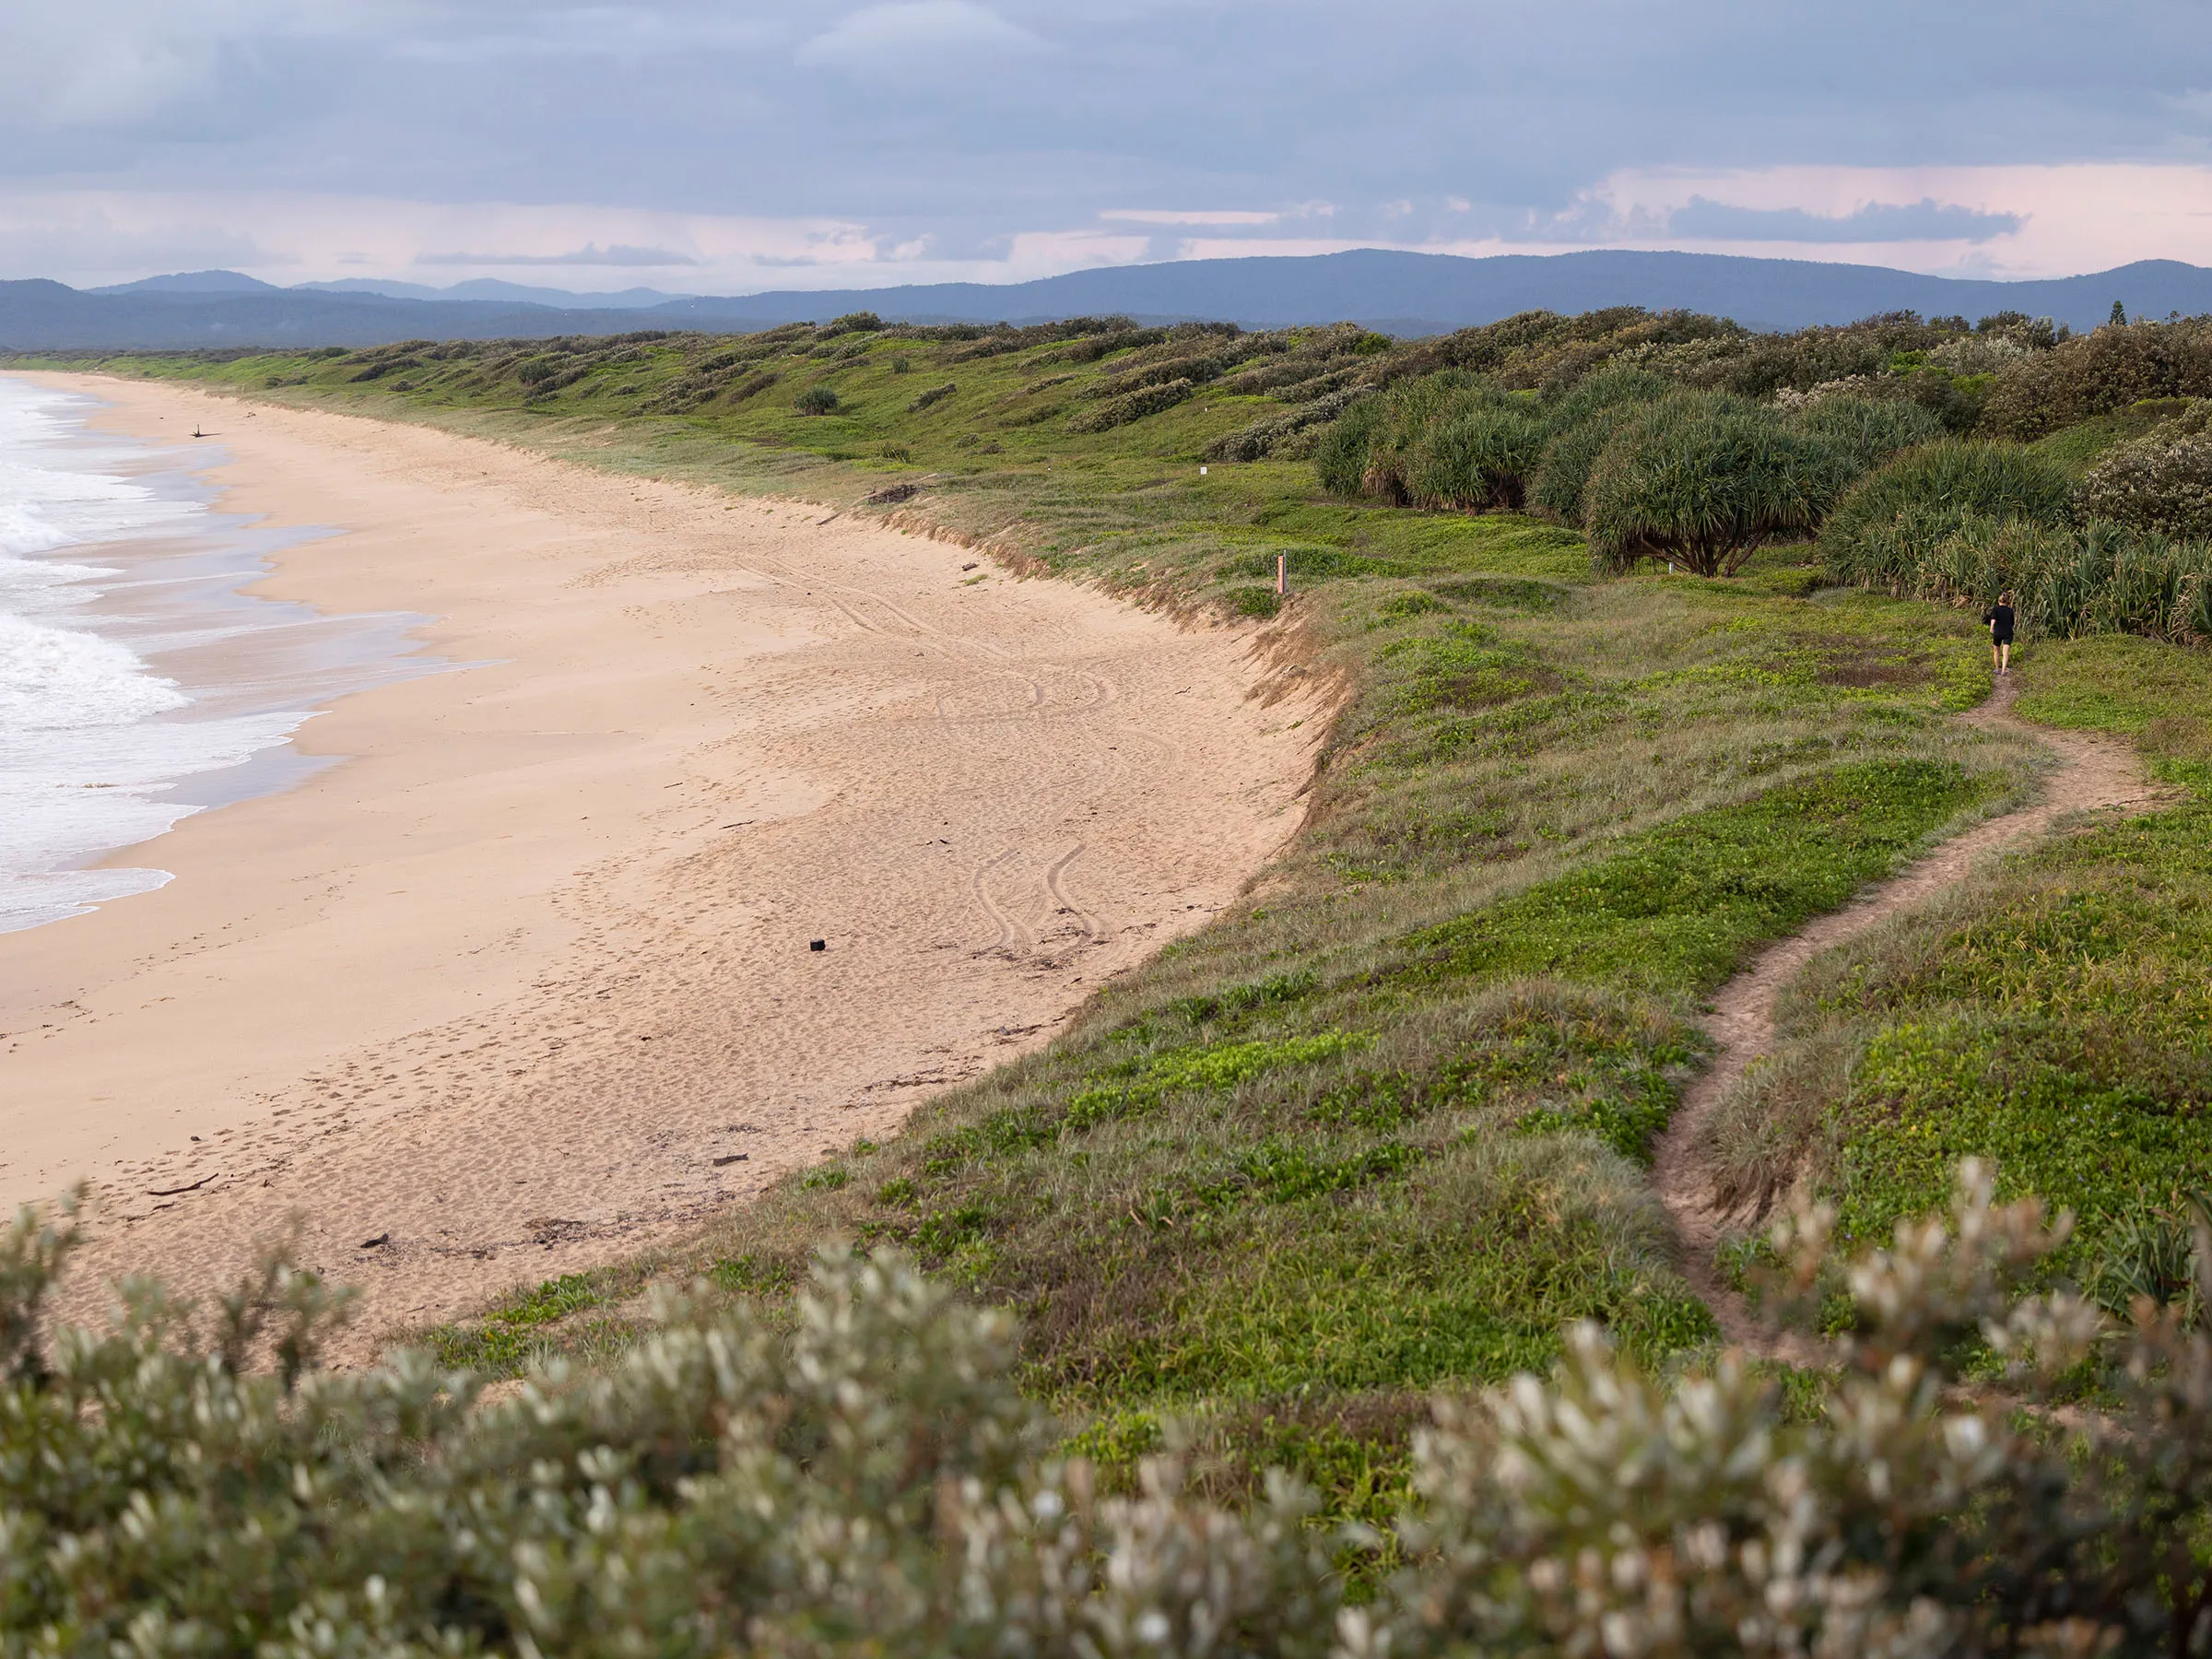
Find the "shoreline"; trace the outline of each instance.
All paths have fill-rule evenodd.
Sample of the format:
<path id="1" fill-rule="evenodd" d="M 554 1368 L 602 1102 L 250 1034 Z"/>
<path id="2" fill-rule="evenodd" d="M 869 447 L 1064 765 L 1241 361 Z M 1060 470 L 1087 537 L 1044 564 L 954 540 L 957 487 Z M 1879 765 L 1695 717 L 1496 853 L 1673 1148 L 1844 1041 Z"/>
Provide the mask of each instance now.
<path id="1" fill-rule="evenodd" d="M 289 754 L 327 762 L 284 792 L 204 812 L 116 858 L 160 864 L 175 880 L 100 912 L 0 938 L 0 1197 L 36 1200 L 88 1173 L 101 1197 L 87 1277 L 152 1269 L 194 1290 L 228 1277 L 297 1210 L 301 1260 L 369 1293 L 367 1327 L 441 1317 L 519 1277 L 541 1278 L 639 1247 L 861 1135 L 888 1134 L 928 1093 L 1043 1042 L 1097 984 L 1213 914 L 1290 834 L 1320 726 L 1310 706 L 1248 700 L 1260 674 L 1239 630 L 1182 628 L 1070 583 L 963 574 L 961 548 L 867 524 L 818 524 L 816 509 L 604 474 L 438 431 L 88 376 L 38 375 L 111 402 L 94 423 L 159 440 L 206 422 L 229 453 L 212 472 L 224 508 L 343 532 L 283 547 L 251 592 L 336 614 L 416 612 L 415 648 L 448 668 L 338 698 L 300 728 Z"/>
<path id="2" fill-rule="evenodd" d="M 312 525 L 273 534 L 214 507 L 215 488 L 205 475 L 216 452 L 186 442 L 145 443 L 87 422 L 102 406 L 87 393 L 0 376 L 0 469 L 7 477 L 0 566 L 0 933 L 49 924 L 165 884 L 169 875 L 115 852 L 156 843 L 182 817 L 282 786 L 312 769 L 289 751 L 298 726 L 334 697 L 435 666 L 411 658 L 406 615 L 335 616 L 243 591 L 269 572 L 269 555 L 286 541 L 322 533 Z"/>

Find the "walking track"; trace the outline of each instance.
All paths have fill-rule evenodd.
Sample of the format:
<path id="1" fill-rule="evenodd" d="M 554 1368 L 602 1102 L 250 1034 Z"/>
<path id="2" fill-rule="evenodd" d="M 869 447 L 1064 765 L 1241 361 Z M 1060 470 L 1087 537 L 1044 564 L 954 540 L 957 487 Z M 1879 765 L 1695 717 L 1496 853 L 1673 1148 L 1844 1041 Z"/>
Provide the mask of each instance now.
<path id="1" fill-rule="evenodd" d="M 1655 1149 L 1653 1176 L 1656 1192 L 1674 1220 L 1680 1246 L 1678 1265 L 1692 1288 L 1715 1312 L 1725 1342 L 1748 1348 L 1768 1349 L 1771 1341 L 1740 1298 L 1725 1287 L 1715 1267 L 1714 1253 L 1727 1226 L 1746 1220 L 1718 1205 L 1712 1173 L 1697 1156 L 1702 1124 L 1754 1061 L 1771 1052 L 1775 1041 L 1774 1010 L 1780 994 L 1817 954 L 1854 938 L 1893 916 L 1970 879 L 1985 856 L 2047 833 L 2055 821 L 2068 815 L 2150 803 L 2159 798 L 2130 744 L 2092 735 L 2028 727 L 2010 715 L 2016 683 L 2007 676 L 1984 705 L 1961 718 L 1971 724 L 2028 736 L 2057 753 L 2058 763 L 2038 802 L 1985 821 L 1944 844 L 1932 855 L 1771 948 L 1718 991 L 1702 1023 L 1718 1046 L 1712 1065 L 1691 1086 Z"/>

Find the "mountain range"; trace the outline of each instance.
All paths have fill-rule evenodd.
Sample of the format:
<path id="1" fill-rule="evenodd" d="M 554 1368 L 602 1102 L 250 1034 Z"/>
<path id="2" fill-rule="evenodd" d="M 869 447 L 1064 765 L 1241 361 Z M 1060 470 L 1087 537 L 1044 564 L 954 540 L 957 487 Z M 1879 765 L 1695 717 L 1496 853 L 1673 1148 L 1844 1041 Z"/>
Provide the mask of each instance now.
<path id="1" fill-rule="evenodd" d="M 739 332 L 870 310 L 890 323 L 1031 322 L 1076 315 L 1128 314 L 1148 322 L 1218 319 L 1262 328 L 1349 320 L 1400 335 L 1441 333 L 1538 308 L 1571 313 L 1620 303 L 1721 314 L 1763 330 L 1841 323 L 1892 310 L 1974 318 L 2005 310 L 2051 317 L 2082 330 L 2106 321 L 2115 300 L 2135 317 L 2212 312 L 2212 270 L 2173 261 L 2145 261 L 2083 276 L 2017 281 L 1933 276 L 1883 267 L 1698 253 L 1608 251 L 1477 258 L 1377 250 L 1313 256 L 1198 260 L 1093 269 L 1013 285 L 959 283 L 859 289 L 770 292 L 737 297 L 673 296 L 648 288 L 591 295 L 480 279 L 443 288 L 364 278 L 280 287 L 230 271 L 190 272 L 82 291 L 48 279 L 0 282 L 0 349 L 20 351 L 357 347 L 400 340 L 605 335 L 653 329 Z"/>

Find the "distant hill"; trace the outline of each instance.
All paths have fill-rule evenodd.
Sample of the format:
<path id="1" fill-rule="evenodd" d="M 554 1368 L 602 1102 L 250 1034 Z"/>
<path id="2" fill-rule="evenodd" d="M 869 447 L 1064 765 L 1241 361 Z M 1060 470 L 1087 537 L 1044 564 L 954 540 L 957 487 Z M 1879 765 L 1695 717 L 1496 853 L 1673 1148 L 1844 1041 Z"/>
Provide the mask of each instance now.
<path id="1" fill-rule="evenodd" d="M 691 297 L 642 287 L 611 292 L 588 294 L 486 278 L 471 279 L 442 288 L 379 278 L 350 278 L 298 284 L 295 291 L 348 292 L 430 300 L 483 300 L 524 302 L 554 308 L 582 310 L 640 309 Z"/>
<path id="2" fill-rule="evenodd" d="M 36 279 L 0 283 L 0 351 L 155 350 L 359 347 L 408 339 L 525 338 L 571 334 L 598 335 L 700 326 L 640 310 L 562 310 L 514 302 L 415 300 L 371 294 L 315 292 L 288 288 L 264 292 L 145 290 L 94 294 Z M 749 318 L 734 309 L 729 319 L 712 325 L 737 330 L 765 327 L 786 318 Z"/>
<path id="3" fill-rule="evenodd" d="M 2116 299 L 2134 315 L 2212 312 L 2212 271 L 2170 260 L 2141 262 L 2093 276 L 2016 282 L 1935 277 L 1881 267 L 1689 253 L 1600 251 L 1556 255 L 1508 255 L 1479 259 L 1365 250 L 1315 257 L 1205 260 L 1090 270 L 1006 287 L 972 284 L 753 295 L 740 302 L 756 314 L 820 317 L 866 308 L 888 318 L 1028 321 L 1098 312 L 1230 320 L 1259 328 L 1350 319 L 1404 333 L 1438 332 L 1486 323 L 1535 308 L 1571 313 L 1622 303 L 1707 312 L 1768 330 L 1841 323 L 1888 311 L 1978 316 L 2013 309 L 2088 328 L 2106 321 Z M 708 318 L 733 301 L 700 298 L 656 307 L 662 315 Z"/>
<path id="4" fill-rule="evenodd" d="M 200 272 L 82 292 L 51 281 L 0 282 L 0 347 L 22 350 L 359 346 L 399 340 L 604 335 L 653 328 L 735 332 L 866 310 L 901 323 L 1029 322 L 1084 314 L 1127 313 L 1147 321 L 1227 320 L 1259 328 L 1349 320 L 1400 335 L 1443 332 L 1538 308 L 1571 313 L 1620 303 L 1717 313 L 1767 330 L 1842 323 L 1890 310 L 1972 318 L 2011 309 L 2087 328 L 2104 322 L 2116 300 L 2135 317 L 2212 312 L 2212 270 L 2171 261 L 2144 261 L 2090 276 L 2018 282 L 1936 277 L 1880 267 L 1704 254 L 1610 251 L 1480 258 L 1366 250 L 1320 256 L 1190 261 L 1090 270 L 1015 285 L 957 284 L 664 300 L 648 288 L 594 297 L 483 280 L 443 290 L 365 280 L 279 288 L 233 272 Z"/>
<path id="5" fill-rule="evenodd" d="M 240 273 L 225 270 L 210 270 L 150 276 L 133 282 L 84 290 L 97 295 L 144 294 L 170 294 L 200 296 L 242 292 L 275 293 L 285 291 L 278 286 Z"/>

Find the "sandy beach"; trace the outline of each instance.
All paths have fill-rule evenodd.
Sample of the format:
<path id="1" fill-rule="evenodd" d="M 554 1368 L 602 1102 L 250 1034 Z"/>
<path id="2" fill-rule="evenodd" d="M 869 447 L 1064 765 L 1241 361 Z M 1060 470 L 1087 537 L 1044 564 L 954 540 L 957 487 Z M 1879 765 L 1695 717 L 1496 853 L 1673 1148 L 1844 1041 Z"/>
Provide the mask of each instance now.
<path id="1" fill-rule="evenodd" d="M 335 612 L 408 610 L 435 618 L 419 638 L 450 669 L 339 700 L 298 737 L 303 752 L 346 758 L 292 790 L 201 814 L 127 856 L 176 879 L 93 914 L 0 936 L 0 1198 L 34 1201 L 88 1176 L 100 1200 L 87 1274 L 151 1270 L 204 1289 L 297 1215 L 304 1260 L 366 1290 L 369 1331 L 443 1317 L 512 1284 L 570 1271 L 666 1235 L 834 1148 L 892 1130 L 928 1094 L 1044 1041 L 1095 986 L 1225 905 L 1294 828 L 1321 710 L 1248 695 L 1265 672 L 1249 630 L 1183 627 L 1066 582 L 1015 580 L 972 552 L 808 508 L 611 477 L 424 429 L 238 403 L 139 382 L 38 376 L 109 399 L 112 428 L 161 442 L 212 431 L 225 510 L 344 532 L 288 548 L 260 591 Z"/>

